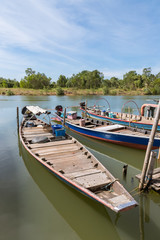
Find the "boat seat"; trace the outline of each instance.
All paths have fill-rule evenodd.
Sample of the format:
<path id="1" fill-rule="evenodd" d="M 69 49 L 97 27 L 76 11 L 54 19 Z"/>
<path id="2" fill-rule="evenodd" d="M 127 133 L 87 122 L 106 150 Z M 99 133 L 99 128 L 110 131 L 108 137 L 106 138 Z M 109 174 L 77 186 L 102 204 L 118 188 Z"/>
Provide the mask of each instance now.
<path id="1" fill-rule="evenodd" d="M 76 180 L 74 181 L 86 188 L 92 191 L 94 191 L 110 183 L 111 182 L 110 178 L 107 177 L 106 173 L 102 172 L 96 172 L 91 174 L 90 174 L 77 177 L 73 180 Z"/>

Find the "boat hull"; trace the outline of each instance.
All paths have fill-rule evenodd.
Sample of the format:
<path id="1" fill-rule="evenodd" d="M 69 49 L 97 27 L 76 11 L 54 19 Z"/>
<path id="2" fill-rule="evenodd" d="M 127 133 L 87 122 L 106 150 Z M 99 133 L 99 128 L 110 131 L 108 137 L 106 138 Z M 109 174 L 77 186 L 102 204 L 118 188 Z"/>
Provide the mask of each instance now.
<path id="1" fill-rule="evenodd" d="M 107 131 L 105 132 L 99 131 L 92 129 L 75 125 L 70 123 L 66 121 L 65 124 L 69 129 L 73 131 L 83 135 L 89 137 L 112 143 L 118 144 L 124 146 L 130 147 L 138 149 L 146 149 L 148 144 L 149 138 L 149 137 L 138 136 L 134 135 L 124 134 L 116 133 Z M 159 148 L 160 146 L 160 139 L 156 138 L 155 137 L 153 145 L 153 149 Z M 62 121 L 61 122 L 63 121 L 60 117 L 58 118 Z"/>
<path id="2" fill-rule="evenodd" d="M 98 120 L 104 121 L 108 121 L 114 123 L 123 125 L 128 126 L 130 126 L 136 128 L 136 127 L 139 128 L 149 130 L 151 130 L 153 125 L 148 123 L 149 124 L 145 123 L 136 121 L 129 121 L 117 118 L 111 118 L 107 116 L 103 116 L 95 114 L 96 113 L 87 112 L 87 115 L 90 117 L 94 118 Z M 157 126 L 157 131 L 160 131 L 160 125 Z M 80 109 L 81 111 L 85 113 L 85 110 L 84 109 Z"/>

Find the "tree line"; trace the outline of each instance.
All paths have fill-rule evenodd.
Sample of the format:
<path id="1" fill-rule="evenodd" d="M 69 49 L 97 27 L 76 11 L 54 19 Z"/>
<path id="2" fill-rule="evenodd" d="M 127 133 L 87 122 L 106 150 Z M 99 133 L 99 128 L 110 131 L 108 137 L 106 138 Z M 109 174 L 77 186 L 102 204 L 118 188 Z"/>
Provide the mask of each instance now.
<path id="1" fill-rule="evenodd" d="M 90 71 L 85 70 L 77 74 L 74 74 L 69 78 L 61 74 L 55 83 L 50 77 L 48 77 L 43 73 L 37 73 L 31 68 L 27 68 L 25 72 L 26 75 L 22 78 L 20 82 L 16 81 L 16 79 L 12 80 L 10 79 L 0 78 L 0 88 L 15 88 L 19 87 L 22 88 L 41 89 L 64 88 L 88 89 L 94 89 L 103 88 L 104 94 L 109 94 L 111 89 L 121 89 L 125 91 L 135 90 L 139 89 L 143 89 L 145 95 L 151 94 L 156 95 L 160 94 L 160 71 L 157 75 L 152 74 L 151 68 L 143 68 L 142 74 L 137 74 L 137 71 L 129 71 L 128 73 L 124 74 L 122 80 L 116 77 L 112 77 L 109 79 L 105 79 L 103 73 L 99 72 L 98 70 Z"/>

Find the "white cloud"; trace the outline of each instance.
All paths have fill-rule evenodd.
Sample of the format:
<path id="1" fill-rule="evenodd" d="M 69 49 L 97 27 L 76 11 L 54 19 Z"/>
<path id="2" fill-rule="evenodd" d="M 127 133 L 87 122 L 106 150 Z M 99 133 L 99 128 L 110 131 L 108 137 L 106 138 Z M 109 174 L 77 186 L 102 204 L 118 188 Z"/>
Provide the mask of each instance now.
<path id="1" fill-rule="evenodd" d="M 11 72 L 17 76 L 28 67 L 37 68 L 36 70 L 41 71 L 41 67 L 44 72 L 50 74 L 53 70 L 56 75 L 80 72 L 83 68 L 88 69 L 104 69 L 104 76 L 109 77 L 115 76 L 122 77 L 126 72 L 150 66 L 154 69 L 158 70 L 159 56 L 157 49 L 159 49 L 159 35 L 157 35 L 159 28 L 159 14 L 155 7 L 150 3 L 146 4 L 137 0 L 132 3 L 121 0 L 112 1 L 108 0 L 104 1 L 88 0 L 47 0 L 28 0 L 24 1 L 18 0 L 13 1 L 9 0 L 1 1 L 0 16 L 0 57 L 0 73 L 5 75 L 5 71 Z M 151 5 L 156 14 L 153 17 L 149 10 Z"/>

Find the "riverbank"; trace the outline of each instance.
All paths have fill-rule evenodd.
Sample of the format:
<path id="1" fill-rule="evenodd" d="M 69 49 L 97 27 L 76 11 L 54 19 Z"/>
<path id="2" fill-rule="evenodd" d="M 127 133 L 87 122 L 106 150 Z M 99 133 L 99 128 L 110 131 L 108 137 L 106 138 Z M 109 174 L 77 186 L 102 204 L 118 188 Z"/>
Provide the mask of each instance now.
<path id="1" fill-rule="evenodd" d="M 64 95 L 74 95 L 72 96 L 81 95 L 126 95 L 131 96 L 144 95 L 144 93 L 143 89 L 131 90 L 126 91 L 121 89 L 110 89 L 110 90 L 108 94 L 104 94 L 103 88 L 95 89 L 80 89 L 66 88 L 62 88 L 64 92 Z M 52 90 L 44 89 L 35 89 L 17 88 L 0 88 L 0 95 L 21 95 L 26 96 L 24 95 L 37 96 L 57 95 L 56 90 L 56 88 L 50 89 Z"/>

